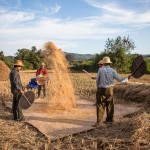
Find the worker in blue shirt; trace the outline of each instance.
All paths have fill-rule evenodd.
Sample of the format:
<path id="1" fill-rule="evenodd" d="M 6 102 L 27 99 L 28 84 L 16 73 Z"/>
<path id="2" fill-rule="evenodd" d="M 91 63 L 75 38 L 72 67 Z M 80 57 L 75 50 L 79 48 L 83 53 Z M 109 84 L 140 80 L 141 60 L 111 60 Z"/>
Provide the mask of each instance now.
<path id="1" fill-rule="evenodd" d="M 106 121 L 105 119 L 104 123 L 112 123 L 114 120 L 114 106 L 113 91 L 114 79 L 115 79 L 120 82 L 122 82 L 124 80 L 128 80 L 129 77 L 125 78 L 121 78 L 118 74 L 114 69 L 110 67 L 111 62 L 112 63 L 109 57 L 106 56 L 102 59 L 103 67 L 99 68 L 97 75 L 96 81 L 97 87 L 97 95 L 96 93 L 97 100 L 96 109 L 97 117 L 97 121 L 95 125 L 92 126 L 96 127 L 102 123 L 103 116 L 106 108 Z"/>

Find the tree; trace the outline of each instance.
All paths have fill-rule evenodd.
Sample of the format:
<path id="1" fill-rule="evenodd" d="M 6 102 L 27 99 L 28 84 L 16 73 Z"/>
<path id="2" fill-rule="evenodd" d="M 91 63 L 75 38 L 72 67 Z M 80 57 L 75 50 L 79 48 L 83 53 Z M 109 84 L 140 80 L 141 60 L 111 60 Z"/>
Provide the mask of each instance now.
<path id="1" fill-rule="evenodd" d="M 127 58 L 131 51 L 132 50 L 135 48 L 135 44 L 134 43 L 129 37 L 129 36 L 121 38 L 119 35 L 115 40 L 113 39 L 109 39 L 108 37 L 108 41 L 107 39 L 104 52 L 101 53 L 102 56 L 104 56 L 108 55 L 111 59 L 113 63 L 113 67 L 115 67 L 117 71 L 123 71 L 125 66 L 127 65 L 129 60 L 127 59 L 129 58 Z"/>
<path id="2" fill-rule="evenodd" d="M 5 57 L 3 51 L 0 51 L 0 60 L 4 61 L 5 59 Z"/>
<path id="3" fill-rule="evenodd" d="M 25 67 L 23 68 L 26 69 L 36 69 L 38 68 L 41 61 L 41 56 L 39 50 L 38 52 L 35 46 L 33 46 L 30 51 L 30 49 L 24 49 L 26 48 L 20 49 L 18 50 L 16 54 L 15 60 L 17 59 L 21 59 L 23 62 Z"/>

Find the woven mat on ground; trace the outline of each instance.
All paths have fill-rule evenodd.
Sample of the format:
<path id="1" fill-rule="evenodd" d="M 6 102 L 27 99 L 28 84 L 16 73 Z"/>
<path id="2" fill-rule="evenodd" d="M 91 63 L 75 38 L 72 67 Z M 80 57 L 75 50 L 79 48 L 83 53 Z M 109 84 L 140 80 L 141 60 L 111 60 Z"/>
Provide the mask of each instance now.
<path id="1" fill-rule="evenodd" d="M 27 119 L 26 123 L 27 122 L 35 127 L 46 136 L 50 139 L 53 140 L 61 137 L 80 132 L 94 128 L 92 126 L 96 121 L 96 106 L 92 105 L 95 103 L 93 101 L 82 99 L 78 97 L 76 97 L 77 102 L 77 106 L 76 108 L 72 108 L 68 110 L 54 111 L 49 111 L 44 112 L 44 107 L 48 105 L 47 104 L 44 100 L 35 100 L 35 101 L 29 109 L 25 110 L 23 110 L 23 113 Z M 134 112 L 138 110 L 138 108 L 132 106 L 128 106 L 124 104 L 116 104 L 115 107 L 115 120 L 121 117 L 126 114 L 128 114 Z M 7 107 L 11 107 L 11 103 L 7 103 Z M 104 116 L 104 120 L 105 118 L 107 116 Z"/>

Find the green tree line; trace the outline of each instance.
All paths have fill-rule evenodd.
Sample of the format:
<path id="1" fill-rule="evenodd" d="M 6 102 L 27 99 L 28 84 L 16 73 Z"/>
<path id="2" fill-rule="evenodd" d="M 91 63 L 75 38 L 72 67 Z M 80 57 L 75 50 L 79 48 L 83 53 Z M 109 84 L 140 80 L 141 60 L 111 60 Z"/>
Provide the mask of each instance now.
<path id="1" fill-rule="evenodd" d="M 121 38 L 119 35 L 116 39 L 110 39 L 108 38 L 105 45 L 105 49 L 101 52 L 98 54 L 94 54 L 96 55 L 92 58 L 87 60 L 82 61 L 72 62 L 70 60 L 70 65 L 72 69 L 80 71 L 83 69 L 84 69 L 88 70 L 86 71 L 97 72 L 98 68 L 99 67 L 97 63 L 105 56 L 109 56 L 112 62 L 112 67 L 116 69 L 118 73 L 128 73 L 130 72 L 130 68 L 132 64 L 132 62 L 138 54 L 131 54 L 131 51 L 135 49 L 135 46 L 134 41 L 132 41 L 129 37 L 129 36 Z M 146 62 L 147 66 L 147 73 L 150 73 L 150 57 L 145 57 L 147 58 L 144 58 Z"/>
<path id="2" fill-rule="evenodd" d="M 105 56 L 109 56 L 112 62 L 112 67 L 116 69 L 119 73 L 128 73 L 130 72 L 130 68 L 133 60 L 138 54 L 131 54 L 131 51 L 134 50 L 135 46 L 134 41 L 131 40 L 129 36 L 123 38 L 119 36 L 115 39 L 111 39 L 109 38 L 106 40 L 105 49 L 99 53 L 95 54 L 94 57 L 91 58 L 86 60 L 75 61 L 74 62 L 72 57 L 68 55 L 65 55 L 68 61 L 70 69 L 80 71 L 83 69 L 93 72 L 97 72 L 98 68 L 98 64 L 97 63 Z M 28 69 L 32 70 L 33 69 L 37 69 L 42 61 L 44 61 L 45 62 L 48 69 L 50 69 L 50 63 L 52 62 L 46 62 L 47 59 L 45 54 L 42 49 L 37 50 L 36 46 L 32 46 L 31 49 L 21 48 L 23 49 L 18 49 L 15 55 L 16 56 L 4 56 L 4 55 L 3 51 L 0 51 L 0 60 L 4 61 L 8 66 L 10 68 L 12 68 L 14 64 L 15 60 L 19 59 L 23 61 L 24 65 L 23 69 Z M 148 57 L 145 58 L 145 59 L 147 66 L 147 73 L 150 73 L 150 56 Z"/>
<path id="3" fill-rule="evenodd" d="M 31 69 L 36 69 L 38 68 L 40 64 L 44 59 L 43 51 L 40 49 L 41 50 L 37 50 L 36 46 L 32 46 L 31 49 L 21 48 L 23 49 L 18 49 L 15 55 L 16 56 L 4 56 L 4 55 L 3 51 L 0 51 L 0 60 L 4 61 L 9 68 L 13 68 L 14 64 L 14 62 L 18 59 L 22 60 L 24 65 L 23 69 L 28 69 L 33 70 Z"/>

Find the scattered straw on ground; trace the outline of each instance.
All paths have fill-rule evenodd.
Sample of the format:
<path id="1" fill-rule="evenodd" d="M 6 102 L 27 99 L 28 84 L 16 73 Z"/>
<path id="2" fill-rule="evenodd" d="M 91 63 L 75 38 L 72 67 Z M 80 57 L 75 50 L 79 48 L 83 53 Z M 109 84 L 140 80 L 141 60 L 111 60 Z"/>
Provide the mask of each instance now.
<path id="1" fill-rule="evenodd" d="M 60 139 L 57 140 L 51 143 L 51 149 L 61 149 L 59 150 L 68 149 L 76 149 L 91 150 L 102 149 L 111 150 L 132 149 L 150 149 L 150 115 L 145 112 L 141 112 L 140 114 L 132 116 L 133 117 L 129 118 L 126 117 L 117 122 L 113 125 L 102 126 L 97 129 L 94 129 L 88 132 L 88 131 L 82 132 L 84 133 L 76 134 Z"/>
<path id="2" fill-rule="evenodd" d="M 2 106 L 0 102 L 0 149 L 5 150 L 27 150 L 25 149 L 32 150 L 44 150 L 42 149 L 48 150 L 49 141 L 46 138 L 46 137 L 35 128 L 32 126 L 26 123 L 22 122 L 17 122 L 12 120 L 12 116 L 11 112 L 7 110 L 7 112 Z"/>

